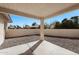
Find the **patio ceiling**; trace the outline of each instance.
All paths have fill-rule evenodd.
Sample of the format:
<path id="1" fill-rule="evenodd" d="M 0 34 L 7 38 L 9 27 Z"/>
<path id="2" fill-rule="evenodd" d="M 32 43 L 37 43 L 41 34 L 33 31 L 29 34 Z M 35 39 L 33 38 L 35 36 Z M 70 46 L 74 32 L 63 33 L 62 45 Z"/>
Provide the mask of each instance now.
<path id="1" fill-rule="evenodd" d="M 28 17 L 40 19 L 44 19 L 52 17 L 60 14 L 74 10 L 79 8 L 79 4 L 73 3 L 0 3 L 0 12 L 2 13 L 6 13 L 18 15 Z"/>

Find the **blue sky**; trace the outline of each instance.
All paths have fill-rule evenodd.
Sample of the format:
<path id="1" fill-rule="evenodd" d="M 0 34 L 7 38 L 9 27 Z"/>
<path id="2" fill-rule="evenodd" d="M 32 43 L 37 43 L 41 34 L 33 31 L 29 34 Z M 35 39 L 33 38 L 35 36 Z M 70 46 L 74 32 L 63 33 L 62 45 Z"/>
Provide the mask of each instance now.
<path id="1" fill-rule="evenodd" d="M 16 25 L 20 25 L 21 26 L 26 25 L 26 24 L 31 26 L 33 24 L 31 23 L 37 22 L 35 23 L 40 24 L 40 21 L 36 19 L 25 17 L 14 15 L 10 15 L 13 22 L 13 23 L 10 24 Z M 74 16 L 79 16 L 79 10 L 74 10 L 76 11 L 73 11 L 63 14 L 53 17 L 50 18 L 45 20 L 45 23 L 50 24 L 57 21 L 61 22 L 64 18 L 68 18 L 69 19 Z"/>
<path id="2" fill-rule="evenodd" d="M 37 22 L 35 23 L 40 24 L 40 21 L 36 19 L 32 18 L 24 17 L 22 16 L 12 15 L 10 16 L 12 20 L 12 23 L 10 24 L 15 25 L 20 25 L 21 26 L 26 25 L 30 25 L 31 27 L 32 23 Z"/>

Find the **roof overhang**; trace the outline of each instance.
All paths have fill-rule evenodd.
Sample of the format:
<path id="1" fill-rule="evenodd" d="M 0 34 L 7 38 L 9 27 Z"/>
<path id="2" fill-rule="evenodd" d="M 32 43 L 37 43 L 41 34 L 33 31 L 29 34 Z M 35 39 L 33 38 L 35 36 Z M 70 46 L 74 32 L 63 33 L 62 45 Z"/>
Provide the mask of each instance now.
<path id="1" fill-rule="evenodd" d="M 12 23 L 12 21 L 9 15 L 10 14 L 6 14 L 0 13 L 0 15 L 2 15 L 4 19 L 4 22 L 7 23 Z"/>
<path id="2" fill-rule="evenodd" d="M 75 3 L 0 3 L 0 13 L 5 13 L 18 15 L 32 18 L 43 19 L 49 18 L 55 16 L 60 15 L 58 14 L 62 14 L 73 10 L 79 9 L 79 4 Z"/>

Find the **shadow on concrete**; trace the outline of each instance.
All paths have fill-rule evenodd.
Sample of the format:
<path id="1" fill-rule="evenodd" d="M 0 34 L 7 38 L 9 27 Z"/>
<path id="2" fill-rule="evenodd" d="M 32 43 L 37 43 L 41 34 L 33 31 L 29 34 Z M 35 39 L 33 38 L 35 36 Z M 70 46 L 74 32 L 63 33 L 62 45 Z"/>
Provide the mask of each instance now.
<path id="1" fill-rule="evenodd" d="M 19 55 L 33 55 L 33 53 L 32 52 L 41 44 L 43 40 L 41 40 L 39 41 L 29 49 L 25 52 Z"/>

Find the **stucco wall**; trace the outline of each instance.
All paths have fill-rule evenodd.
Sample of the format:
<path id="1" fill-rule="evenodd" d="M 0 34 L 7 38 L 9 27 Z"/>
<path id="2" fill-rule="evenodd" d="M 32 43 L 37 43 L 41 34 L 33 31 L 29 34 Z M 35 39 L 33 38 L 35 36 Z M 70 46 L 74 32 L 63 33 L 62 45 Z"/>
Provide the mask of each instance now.
<path id="1" fill-rule="evenodd" d="M 72 37 L 79 37 L 79 29 L 46 29 L 44 33 L 46 35 L 59 36 Z M 20 36 L 27 35 L 36 34 L 40 34 L 40 30 L 38 29 L 27 29 L 29 30 L 25 29 L 9 29 L 8 31 L 7 29 L 6 37 L 11 37 Z"/>
<path id="2" fill-rule="evenodd" d="M 41 32 L 37 29 L 7 29 L 6 32 L 6 37 L 13 37 L 26 35 L 39 34 Z"/>
<path id="3" fill-rule="evenodd" d="M 47 35 L 58 36 L 71 37 L 78 37 L 79 39 L 79 29 L 48 29 L 46 30 L 45 31 L 46 36 Z"/>

